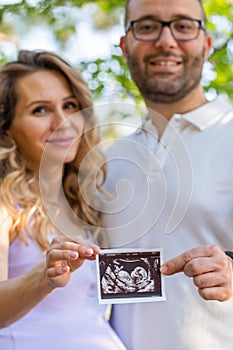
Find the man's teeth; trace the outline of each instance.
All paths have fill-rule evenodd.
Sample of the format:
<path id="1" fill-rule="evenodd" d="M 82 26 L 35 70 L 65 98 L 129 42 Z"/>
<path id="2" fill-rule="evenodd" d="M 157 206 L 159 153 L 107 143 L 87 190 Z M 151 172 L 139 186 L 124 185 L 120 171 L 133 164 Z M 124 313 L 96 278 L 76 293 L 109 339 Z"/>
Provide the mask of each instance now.
<path id="1" fill-rule="evenodd" d="M 158 66 L 175 66 L 179 63 L 172 61 L 158 61 L 160 62 L 151 63 Z"/>

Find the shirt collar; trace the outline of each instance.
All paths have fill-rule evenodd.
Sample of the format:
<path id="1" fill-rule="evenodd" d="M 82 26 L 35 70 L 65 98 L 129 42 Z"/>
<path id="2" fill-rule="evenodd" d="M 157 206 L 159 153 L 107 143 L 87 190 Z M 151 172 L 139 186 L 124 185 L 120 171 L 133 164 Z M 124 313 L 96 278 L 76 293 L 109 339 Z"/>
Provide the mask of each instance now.
<path id="1" fill-rule="evenodd" d="M 226 98 L 222 96 L 218 96 L 213 100 L 187 113 L 183 114 L 174 114 L 171 118 L 171 120 L 176 119 L 181 119 L 195 126 L 201 131 L 213 125 L 223 118 L 223 116 L 231 110 L 233 110 L 233 106 L 228 102 Z M 137 132 L 141 132 L 143 128 L 149 132 L 153 133 L 157 133 L 156 128 L 152 121 L 147 114 L 142 122 L 142 125 Z"/>
<path id="2" fill-rule="evenodd" d="M 211 126 L 215 124 L 228 112 L 233 109 L 233 105 L 232 107 L 229 102 L 227 102 L 226 98 L 222 97 L 223 96 L 218 96 L 217 98 L 203 105 L 196 109 L 184 114 L 180 115 L 180 119 L 181 118 L 192 124 L 202 131 Z"/>

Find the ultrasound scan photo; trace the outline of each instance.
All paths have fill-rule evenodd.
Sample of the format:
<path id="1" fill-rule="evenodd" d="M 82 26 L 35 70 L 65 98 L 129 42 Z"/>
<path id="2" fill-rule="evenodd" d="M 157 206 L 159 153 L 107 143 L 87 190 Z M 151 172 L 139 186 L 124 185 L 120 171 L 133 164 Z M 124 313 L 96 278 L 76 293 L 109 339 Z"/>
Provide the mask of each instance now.
<path id="1" fill-rule="evenodd" d="M 108 253 L 103 253 L 99 255 L 98 263 L 99 273 L 99 287 L 102 300 L 103 299 L 147 298 L 156 297 L 162 297 L 162 288 L 160 268 L 161 264 L 161 251 L 145 251 L 115 252 L 111 251 Z"/>

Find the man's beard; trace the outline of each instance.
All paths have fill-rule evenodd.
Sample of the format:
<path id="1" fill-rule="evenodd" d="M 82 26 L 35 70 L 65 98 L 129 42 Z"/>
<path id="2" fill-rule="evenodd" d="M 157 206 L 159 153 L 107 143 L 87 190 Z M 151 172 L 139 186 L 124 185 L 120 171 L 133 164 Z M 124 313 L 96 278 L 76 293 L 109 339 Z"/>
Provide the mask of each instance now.
<path id="1" fill-rule="evenodd" d="M 144 69 L 141 68 L 137 56 L 131 54 L 127 51 L 128 65 L 133 79 L 138 87 L 144 99 L 158 103 L 173 103 L 181 100 L 200 84 L 204 59 L 204 50 L 199 56 L 195 56 L 192 61 L 188 63 L 187 57 L 182 57 L 182 63 L 184 68 L 182 74 L 174 76 L 168 73 L 152 73 L 148 72 L 147 64 L 149 60 L 157 56 L 162 57 L 174 57 L 174 54 L 168 53 L 158 54 L 153 56 L 151 55 L 144 58 Z"/>

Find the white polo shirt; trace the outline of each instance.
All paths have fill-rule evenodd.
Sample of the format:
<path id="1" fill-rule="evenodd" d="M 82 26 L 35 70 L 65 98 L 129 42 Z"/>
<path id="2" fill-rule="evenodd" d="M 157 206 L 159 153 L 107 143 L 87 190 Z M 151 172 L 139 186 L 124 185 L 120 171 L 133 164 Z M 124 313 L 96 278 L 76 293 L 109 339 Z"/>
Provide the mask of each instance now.
<path id="1" fill-rule="evenodd" d="M 200 245 L 215 244 L 225 250 L 233 247 L 233 106 L 221 96 L 197 109 L 183 115 L 173 114 L 159 141 L 157 130 L 150 120 L 146 120 L 141 127 L 132 135 L 117 141 L 108 151 L 108 176 L 106 188 L 115 197 L 105 204 L 105 224 L 108 228 L 111 247 L 163 248 L 165 261 L 187 250 Z M 129 350 L 231 350 L 233 346 L 233 299 L 227 302 L 203 301 L 191 280 L 182 273 L 164 278 L 167 301 L 113 305 L 112 325 Z"/>

